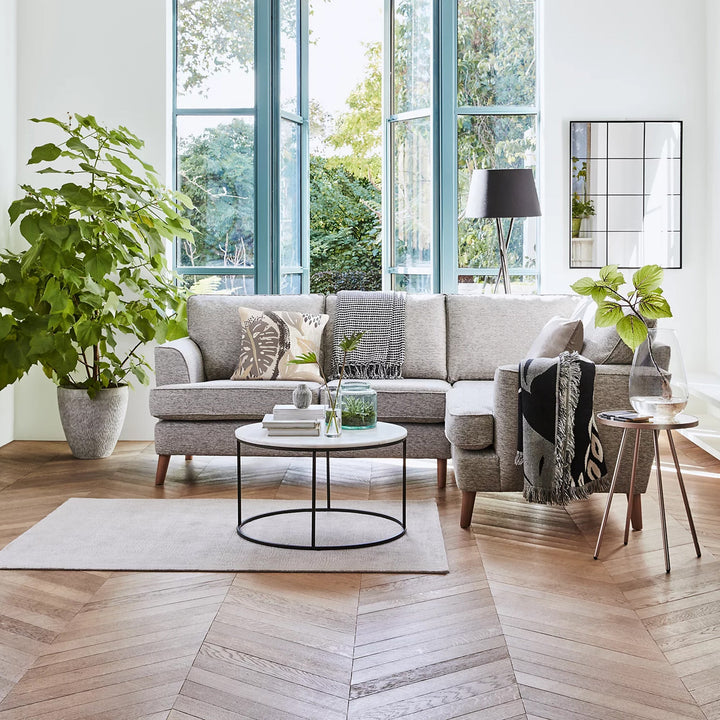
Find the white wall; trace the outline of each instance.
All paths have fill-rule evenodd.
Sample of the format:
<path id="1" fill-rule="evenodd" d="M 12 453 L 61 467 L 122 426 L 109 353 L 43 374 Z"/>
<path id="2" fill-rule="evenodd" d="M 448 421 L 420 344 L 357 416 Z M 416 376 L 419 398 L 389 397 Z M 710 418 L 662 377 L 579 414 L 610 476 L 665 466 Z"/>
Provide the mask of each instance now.
<path id="1" fill-rule="evenodd" d="M 706 327 L 707 343 L 707 354 L 706 371 L 720 376 L 720 324 L 718 320 L 718 310 L 720 305 L 720 131 L 720 49 L 717 44 L 720 33 L 720 4 L 715 0 L 707 0 L 706 44 L 707 48 L 707 85 L 706 90 L 708 101 L 706 162 L 707 166 L 706 180 L 707 184 L 706 209 L 707 215 L 706 242 L 706 280 L 707 286 L 706 305 L 709 310 Z"/>
<path id="2" fill-rule="evenodd" d="M 33 147 L 50 140 L 48 127 L 27 122 L 30 117 L 65 116 L 69 113 L 91 114 L 107 125 L 125 125 L 145 141 L 144 157 L 161 172 L 166 167 L 168 106 L 166 95 L 167 46 L 166 27 L 166 0 L 22 0 L 17 7 L 18 58 L 17 135 L 18 183 L 36 183 L 43 178 L 29 171 L 25 164 Z M 15 392 L 15 439 L 63 439 L 53 385 L 37 369 L 17 384 Z M 139 385 L 132 393 L 122 439 L 152 439 L 152 422 L 148 412 L 148 389 Z"/>
<path id="3" fill-rule="evenodd" d="M 16 124 L 15 112 L 16 96 L 16 48 L 15 37 L 16 15 L 16 0 L 6 0 L 0 3 L 0 249 L 10 248 L 10 237 L 9 220 L 5 210 L 14 199 L 15 191 L 15 146 Z M 14 410 L 14 386 L 0 392 L 0 446 L 13 440 Z"/>
<path id="4" fill-rule="evenodd" d="M 707 214 L 706 171 L 708 130 L 706 104 L 706 3 L 694 0 L 545 0 L 540 43 L 544 49 L 541 90 L 541 141 L 543 209 L 543 239 L 540 262 L 543 292 L 567 292 L 570 284 L 583 275 L 597 276 L 597 271 L 569 270 L 569 120 L 682 120 L 684 124 L 683 173 L 683 269 L 665 271 L 664 290 L 675 316 L 665 324 L 677 328 L 689 371 L 705 369 L 707 312 L 705 300 L 708 249 L 718 237 L 711 234 Z M 718 0 L 708 0 L 708 5 L 716 5 Z M 717 42 L 717 33 L 712 38 L 713 47 Z"/>

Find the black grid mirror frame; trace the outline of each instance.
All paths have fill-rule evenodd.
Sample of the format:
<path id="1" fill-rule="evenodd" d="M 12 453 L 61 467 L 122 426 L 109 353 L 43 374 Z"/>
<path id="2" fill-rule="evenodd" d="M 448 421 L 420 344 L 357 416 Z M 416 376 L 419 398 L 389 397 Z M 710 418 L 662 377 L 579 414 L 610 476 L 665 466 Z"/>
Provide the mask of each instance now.
<path id="1" fill-rule="evenodd" d="M 635 268 L 652 262 L 666 268 L 682 268 L 682 157 L 683 121 L 633 120 L 600 120 L 595 121 L 571 121 L 569 136 L 569 188 L 570 268 L 600 267 L 611 263 L 623 268 Z"/>

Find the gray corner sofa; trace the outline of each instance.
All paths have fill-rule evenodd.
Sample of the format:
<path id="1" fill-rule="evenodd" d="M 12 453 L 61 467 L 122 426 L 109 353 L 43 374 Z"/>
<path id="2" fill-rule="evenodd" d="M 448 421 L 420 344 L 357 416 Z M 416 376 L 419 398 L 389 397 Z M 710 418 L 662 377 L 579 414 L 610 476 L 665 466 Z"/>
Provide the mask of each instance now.
<path id="1" fill-rule="evenodd" d="M 452 458 L 455 481 L 462 492 L 461 527 L 470 525 L 476 492 L 523 490 L 522 468 L 516 467 L 518 364 L 546 322 L 554 315 L 569 316 L 578 306 L 580 297 L 567 295 L 461 295 L 415 294 L 407 296 L 405 360 L 401 379 L 370 381 L 378 394 L 378 419 L 403 425 L 408 431 L 407 453 L 409 458 L 436 458 L 439 487 L 445 487 L 447 460 Z M 331 362 L 335 295 L 249 296 L 195 295 L 188 300 L 188 336 L 155 348 L 156 385 L 150 392 L 150 412 L 156 419 L 155 446 L 158 457 L 156 484 L 163 484 L 171 455 L 235 455 L 236 449 L 234 430 L 241 425 L 257 421 L 277 403 L 290 403 L 295 381 L 230 381 L 238 359 L 241 330 L 237 307 L 329 314 L 321 354 L 327 367 Z M 594 401 L 596 410 L 627 408 L 629 363 L 612 351 L 606 356 L 617 355 L 621 364 L 597 363 Z M 634 492 L 645 492 L 652 460 L 651 442 L 642 442 Z M 621 432 L 603 426 L 600 432 L 609 472 L 613 473 Z M 629 482 L 630 456 L 623 460 L 615 491 L 626 492 Z M 633 528 L 643 526 L 639 495 L 633 505 Z M 310 384 L 316 399 L 320 386 Z M 268 453 L 261 448 L 252 449 L 257 454 Z M 591 351 L 592 337 L 585 342 Z"/>

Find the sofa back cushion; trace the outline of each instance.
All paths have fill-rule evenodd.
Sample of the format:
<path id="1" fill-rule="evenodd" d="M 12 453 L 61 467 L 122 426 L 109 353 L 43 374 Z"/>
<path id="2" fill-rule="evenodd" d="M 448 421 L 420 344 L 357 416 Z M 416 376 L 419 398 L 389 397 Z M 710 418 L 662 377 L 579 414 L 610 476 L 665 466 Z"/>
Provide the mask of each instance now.
<path id="1" fill-rule="evenodd" d="M 549 319 L 554 316 L 570 317 L 583 298 L 576 295 L 448 295 L 446 299 L 448 326 L 447 349 L 448 381 L 453 382 L 460 380 L 492 380 L 497 367 L 518 362 L 525 357 L 533 342 Z"/>
<path id="2" fill-rule="evenodd" d="M 206 380 L 230 379 L 237 366 L 240 354 L 242 338 L 242 325 L 238 308 L 245 307 L 267 310 L 292 311 L 317 315 L 325 312 L 325 300 L 323 295 L 256 295 L 246 296 L 192 295 L 188 300 L 188 335 L 199 347 L 202 354 Z"/>
<path id="3" fill-rule="evenodd" d="M 446 356 L 446 329 L 445 296 L 440 294 L 407 294 L 406 299 L 406 323 L 405 358 L 401 373 L 403 378 L 420 378 L 445 380 L 447 375 Z M 333 336 L 337 299 L 337 295 L 327 295 L 325 312 L 330 316 L 323 335 L 325 366 L 325 373 L 332 373 Z"/>

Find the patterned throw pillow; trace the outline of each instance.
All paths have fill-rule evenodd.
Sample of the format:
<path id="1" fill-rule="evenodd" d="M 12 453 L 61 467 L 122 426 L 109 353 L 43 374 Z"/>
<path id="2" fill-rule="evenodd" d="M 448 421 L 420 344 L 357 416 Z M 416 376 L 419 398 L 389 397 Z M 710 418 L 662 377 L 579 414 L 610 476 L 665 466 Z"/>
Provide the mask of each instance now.
<path id="1" fill-rule="evenodd" d="M 284 311 L 265 311 L 244 307 L 238 308 L 242 326 L 242 336 L 238 366 L 230 379 L 235 380 L 292 380 L 322 383 L 322 378 L 315 364 L 295 365 L 288 361 L 304 353 L 313 352 L 319 357 L 323 330 L 329 316 L 325 314 L 314 315 L 304 313 Z"/>

